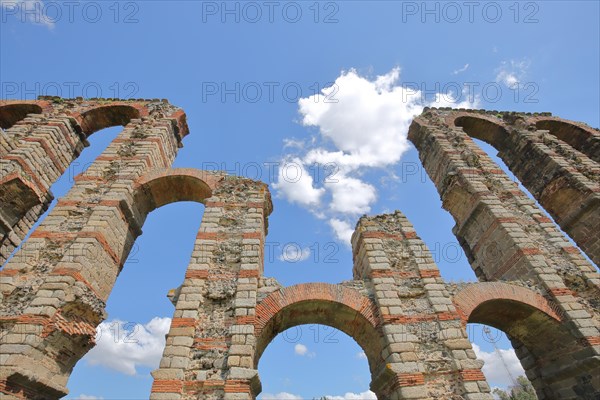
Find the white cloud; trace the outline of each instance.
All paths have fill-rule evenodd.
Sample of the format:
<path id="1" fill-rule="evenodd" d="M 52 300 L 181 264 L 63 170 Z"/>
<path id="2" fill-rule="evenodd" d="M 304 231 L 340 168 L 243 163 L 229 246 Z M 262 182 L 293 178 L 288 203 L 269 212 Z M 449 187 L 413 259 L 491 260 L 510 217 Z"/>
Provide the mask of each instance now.
<path id="1" fill-rule="evenodd" d="M 103 400 L 104 398 L 91 395 L 82 394 L 77 397 L 72 400 Z"/>
<path id="2" fill-rule="evenodd" d="M 264 400 L 303 400 L 302 396 L 297 396 L 287 392 L 282 392 L 275 394 L 265 393 L 261 395 L 261 399 Z"/>
<path id="3" fill-rule="evenodd" d="M 293 158 L 292 159 L 284 161 L 278 172 L 278 181 L 272 185 L 278 192 L 278 194 L 283 196 L 290 202 L 299 204 L 306 207 L 315 207 L 319 205 L 321 197 L 326 190 L 322 188 L 315 188 L 313 185 L 313 176 L 309 173 L 301 159 Z"/>
<path id="4" fill-rule="evenodd" d="M 336 149 L 346 155 L 346 160 L 334 156 L 335 161 L 343 162 L 343 167 L 382 166 L 397 162 L 408 147 L 406 135 L 409 124 L 413 117 L 421 112 L 422 106 L 418 104 L 419 98 L 414 91 L 395 85 L 399 79 L 400 69 L 396 68 L 387 74 L 379 77 L 372 81 L 358 75 L 356 71 L 343 72 L 336 80 L 334 86 L 324 89 L 321 93 L 299 100 L 299 110 L 302 116 L 304 126 L 317 126 L 323 138 L 332 142 Z M 334 87 L 338 89 L 333 99 L 328 99 L 328 95 Z"/>
<path id="5" fill-rule="evenodd" d="M 317 355 L 315 354 L 317 353 L 308 351 L 308 347 L 302 344 L 296 344 L 294 347 L 294 351 L 296 355 L 305 356 L 311 358 L 313 358 Z"/>
<path id="6" fill-rule="evenodd" d="M 332 86 L 323 89 L 320 93 L 299 100 L 299 111 L 303 126 L 316 128 L 319 132 L 315 140 L 300 143 L 297 139 L 284 140 L 284 148 L 299 149 L 301 154 L 288 155 L 282 160 L 295 163 L 293 167 L 282 165 L 279 171 L 277 182 L 273 185 L 279 196 L 304 207 L 318 217 L 327 220 L 336 238 L 349 244 L 353 229 L 348 221 L 354 221 L 358 215 L 370 212 L 377 199 L 376 187 L 365 180 L 365 173 L 375 169 L 393 174 L 393 168 L 409 148 L 408 129 L 413 118 L 421 113 L 424 106 L 468 108 L 474 105 L 467 100 L 458 102 L 460 94 L 438 94 L 432 102 L 424 100 L 421 91 L 400 85 L 400 68 L 394 68 L 386 74 L 371 79 L 360 75 L 353 69 L 341 73 Z M 307 171 L 320 170 L 319 178 Z"/>
<path id="7" fill-rule="evenodd" d="M 375 187 L 356 178 L 344 176 L 340 176 L 337 182 L 333 183 L 327 183 L 326 188 L 330 189 L 332 195 L 330 206 L 331 211 L 343 214 L 357 215 L 366 213 L 370 211 L 370 206 L 376 199 L 376 191 Z"/>
<path id="8" fill-rule="evenodd" d="M 0 7 L 5 10 L 3 14 L 7 15 L 12 15 L 21 22 L 27 22 L 39 25 L 43 25 L 51 29 L 54 28 L 55 20 L 60 17 L 58 15 L 50 16 L 45 14 L 45 4 L 40 0 L 0 0 Z"/>
<path id="9" fill-rule="evenodd" d="M 350 246 L 351 240 L 352 235 L 354 230 L 349 222 L 335 218 L 331 218 L 328 222 L 334 232 L 336 239 Z"/>
<path id="10" fill-rule="evenodd" d="M 513 383 L 506 369 L 507 367 L 514 379 L 525 374 L 520 362 L 513 349 L 499 349 L 503 359 L 506 364 L 506 368 L 500 356 L 495 351 L 491 352 L 484 351 L 476 344 L 471 344 L 476 355 L 480 360 L 484 361 L 484 365 L 482 371 L 486 377 L 491 386 L 497 386 L 505 389 L 507 387 L 513 385 Z"/>
<path id="11" fill-rule="evenodd" d="M 509 61 L 503 61 L 500 66 L 496 70 L 496 82 L 505 84 L 508 87 L 512 89 L 518 88 L 527 75 L 528 70 L 531 64 L 529 60 L 511 60 Z"/>
<path id="12" fill-rule="evenodd" d="M 375 393 L 369 390 L 361 393 L 353 393 L 349 392 L 345 394 L 342 396 L 324 396 L 329 400 L 377 400 Z"/>
<path id="13" fill-rule="evenodd" d="M 165 336 L 168 332 L 171 320 L 167 318 L 154 317 L 151 321 L 144 325 L 140 324 L 127 323 L 119 320 L 107 321 L 100 324 L 97 329 L 96 346 L 86 354 L 84 358 L 91 365 L 100 365 L 128 375 L 135 375 L 137 367 L 157 368 L 159 364 L 165 345 Z"/>
<path id="14" fill-rule="evenodd" d="M 455 75 L 459 74 L 460 73 L 465 72 L 469 67 L 469 63 L 466 63 L 463 67 L 458 69 L 454 70 L 452 74 Z"/>
<path id="15" fill-rule="evenodd" d="M 311 255 L 311 251 L 309 247 L 303 248 L 297 243 L 288 243 L 283 247 L 282 254 L 278 257 L 281 261 L 294 263 L 303 261 L 307 259 Z"/>
<path id="16" fill-rule="evenodd" d="M 362 352 L 358 352 L 356 356 L 359 359 L 367 359 L 367 357 L 364 351 L 360 351 Z"/>
<path id="17" fill-rule="evenodd" d="M 308 352 L 308 348 L 305 345 L 301 344 L 296 344 L 294 348 L 295 353 L 298 355 L 304 356 Z"/>
<path id="18" fill-rule="evenodd" d="M 341 396 L 332 396 L 328 395 L 323 397 L 329 400 L 377 400 L 376 394 L 370 391 L 366 391 L 361 393 L 353 393 L 349 392 Z M 260 396 L 262 400 L 303 400 L 302 396 L 298 396 L 287 392 L 282 392 L 275 394 L 265 393 Z"/>
<path id="19" fill-rule="evenodd" d="M 471 94 L 468 88 L 464 88 L 463 92 L 461 94 L 449 92 L 447 93 L 436 93 L 433 101 L 428 104 L 432 107 L 441 107 L 464 108 L 477 108 L 480 100 L 479 96 Z M 465 100 L 462 101 L 457 101 L 462 98 Z M 472 102 L 470 97 L 473 97 Z"/>
<path id="20" fill-rule="evenodd" d="M 301 140 L 298 140 L 290 138 L 284 138 L 283 140 L 284 144 L 283 147 L 286 148 L 295 148 L 300 149 L 304 148 L 305 143 Z"/>

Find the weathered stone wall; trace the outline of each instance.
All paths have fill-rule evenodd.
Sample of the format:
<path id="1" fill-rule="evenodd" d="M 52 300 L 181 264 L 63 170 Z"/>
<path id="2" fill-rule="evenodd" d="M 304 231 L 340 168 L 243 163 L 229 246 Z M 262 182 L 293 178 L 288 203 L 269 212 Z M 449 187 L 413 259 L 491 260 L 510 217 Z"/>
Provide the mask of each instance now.
<path id="1" fill-rule="evenodd" d="M 365 279 L 365 285 L 371 290 L 381 318 L 379 328 L 386 344 L 382 355 L 387 369 L 395 376 L 391 379 L 374 379 L 372 389 L 380 399 L 452 398 L 459 395 L 466 399 L 491 399 L 489 388 L 481 371 L 482 363 L 476 359 L 460 317 L 453 304 L 438 270 L 428 250 L 404 215 L 397 211 L 395 214 L 361 218 L 353 237 L 355 279 Z"/>
<path id="2" fill-rule="evenodd" d="M 468 321 L 491 325 L 506 332 L 541 399 L 595 399 L 600 390 L 599 277 L 595 269 L 536 206 L 468 136 L 478 137 L 497 147 L 506 163 L 591 258 L 598 256 L 598 133 L 585 126 L 544 115 L 426 109 L 411 125 L 410 136 L 444 203 L 457 222 L 454 230 L 481 283 L 445 284 L 429 252 L 406 217 L 400 212 L 359 219 L 353 238 L 354 280 L 338 284 L 310 283 L 283 288 L 275 279 L 263 277 L 264 245 L 272 205 L 267 185 L 247 179 L 191 169 L 169 169 L 187 131 L 184 112 L 164 101 L 135 101 L 42 99 L 34 102 L 2 102 L 0 109 L 2 179 L 0 183 L 3 260 L 17 246 L 52 198 L 49 188 L 86 144 L 86 136 L 107 126 L 125 125 L 121 133 L 86 171 L 0 272 L 0 394 L 9 399 L 53 399 L 66 395 L 66 383 L 73 366 L 94 344 L 95 327 L 105 318 L 104 305 L 149 211 L 176 201 L 200 201 L 206 208 L 183 284 L 169 295 L 176 308 L 159 368 L 153 372 L 152 399 L 254 399 L 262 389 L 257 368 L 262 353 L 276 335 L 295 325 L 314 323 L 330 325 L 352 336 L 365 351 L 372 377 L 371 388 L 380 399 L 493 399 L 465 331 Z"/>
<path id="3" fill-rule="evenodd" d="M 492 111 L 466 111 L 426 109 L 412 124 L 410 136 L 420 152 L 421 159 L 432 160 L 424 163 L 439 189 L 443 179 L 446 185 L 458 173 L 472 177 L 471 182 L 480 182 L 488 185 L 504 185 L 505 196 L 514 197 L 525 196 L 516 188 L 511 188 L 510 182 L 505 175 L 469 137 L 480 139 L 495 147 L 499 156 L 524 185 L 561 227 L 596 264 L 600 264 L 600 237 L 597 233 L 600 220 L 600 132 L 581 124 L 552 117 L 544 113 L 534 115 L 514 113 L 500 113 Z M 428 164 L 437 160 L 438 152 L 441 157 L 439 162 L 451 162 L 453 165 L 436 167 L 435 171 Z M 431 141 L 439 134 L 444 134 L 439 140 Z M 550 222 L 542 217 L 539 222 Z M 448 170 L 449 166 L 460 171 Z"/>
<path id="4" fill-rule="evenodd" d="M 454 232 L 465 251 L 478 278 L 483 281 L 514 281 L 518 284 L 528 283 L 559 308 L 562 316 L 560 326 L 544 334 L 544 347 L 539 339 L 518 332 L 518 325 L 535 331 L 533 322 L 526 322 L 525 310 L 521 310 L 523 322 L 510 324 L 510 318 L 517 319 L 518 311 L 514 308 L 501 317 L 501 302 L 488 302 L 484 308 L 490 314 L 499 314 L 485 322 L 513 333 L 512 341 L 540 398 L 593 398 L 580 396 L 600 390 L 600 380 L 596 379 L 600 371 L 599 342 L 600 314 L 599 310 L 600 278 L 596 270 L 527 196 L 473 141 L 469 135 L 486 141 L 496 147 L 507 164 L 539 200 L 542 206 L 548 206 L 558 222 L 571 221 L 564 227 L 593 260 L 599 256 L 593 251 L 599 238 L 598 163 L 570 146 L 575 145 L 596 158 L 598 132 L 580 126 L 580 142 L 569 138 L 570 144 L 561 140 L 563 134 L 537 130 L 536 122 L 548 117 L 495 112 L 427 109 L 411 125 L 409 138 L 416 146 L 424 166 L 440 193 L 443 205 L 456 220 Z M 538 333 L 546 332 L 551 325 L 539 323 Z"/>
<path id="5" fill-rule="evenodd" d="M 34 224 L 47 208 L 53 198 L 50 188 L 88 144 L 87 137 L 100 129 L 117 125 L 127 125 L 133 120 L 164 119 L 165 123 L 174 123 L 174 133 L 178 141 L 188 133 L 184 114 L 161 100 L 146 100 L 116 101 L 104 99 L 86 100 L 45 97 L 35 101 L 0 101 L 0 127 L 4 129 L 0 135 L 0 264 L 4 263 L 13 250 L 18 246 Z M 163 159 L 155 166 L 170 165 L 173 154 L 163 154 Z M 129 145 L 140 138 L 133 134 L 124 145 Z M 139 132 L 146 127 L 138 123 L 134 125 Z M 160 143 L 159 150 L 168 152 L 168 147 Z M 123 147 L 122 152 L 129 151 Z"/>
<path id="6" fill-rule="evenodd" d="M 77 360 L 85 354 L 93 344 L 96 326 L 104 319 L 104 304 L 138 234 L 146 214 L 137 213 L 138 204 L 134 203 L 136 180 L 153 169 L 164 170 L 170 166 L 181 143 L 181 136 L 187 132 L 184 113 L 167 102 L 144 102 L 147 115 L 130 120 L 120 134 L 84 173 L 77 176 L 73 187 L 52 211 L 0 273 L 0 290 L 1 356 L 0 386 L 7 392 L 38 393 L 33 398 L 56 398 L 65 394 L 68 376 Z M 25 149 L 41 150 L 43 143 L 57 151 L 65 142 L 56 137 L 38 141 L 19 140 L 9 128 L 8 135 L 13 147 L 2 159 L 3 164 L 17 159 L 31 167 L 27 177 L 19 169 L 17 180 L 23 182 L 48 173 L 43 156 Z M 92 131 L 101 126 L 112 124 L 114 115 L 121 115 L 120 104 L 100 100 L 92 104 L 91 112 L 101 121 L 80 116 L 81 123 Z M 58 169 L 44 178 L 44 191 L 58 177 Z M 90 107 L 87 102 L 76 100 L 75 105 Z M 33 130 L 34 135 L 47 133 L 45 129 Z M 3 210 L 11 205 L 2 203 Z M 66 124 L 69 116 L 61 119 Z M 65 154 L 73 155 L 70 149 Z"/>
<path id="7" fill-rule="evenodd" d="M 263 274 L 263 251 L 266 232 L 266 219 L 272 208 L 266 185 L 242 178 L 223 176 L 213 189 L 212 196 L 206 200 L 204 214 L 184 283 L 177 291 L 175 302 L 175 312 L 160 367 L 153 374 L 155 379 L 152 389 L 151 399 L 218 399 L 227 398 L 236 399 L 251 398 L 261 390 L 253 359 L 255 340 L 253 324 L 259 289 L 264 285 Z"/>

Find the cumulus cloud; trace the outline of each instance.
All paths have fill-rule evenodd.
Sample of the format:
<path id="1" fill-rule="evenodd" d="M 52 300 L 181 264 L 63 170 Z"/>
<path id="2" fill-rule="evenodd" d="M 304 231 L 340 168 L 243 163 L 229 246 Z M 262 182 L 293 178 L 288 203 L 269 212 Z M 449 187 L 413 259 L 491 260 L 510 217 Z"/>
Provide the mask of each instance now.
<path id="1" fill-rule="evenodd" d="M 377 400 L 375 393 L 369 390 L 361 393 L 353 393 L 349 392 L 345 394 L 342 396 L 324 396 L 329 400 Z"/>
<path id="2" fill-rule="evenodd" d="M 272 186 L 289 201 L 307 207 L 314 207 L 319 205 L 321 198 L 325 191 L 325 188 L 317 188 L 313 186 L 313 177 L 308 171 L 302 160 L 296 158 L 292 158 L 288 160 L 284 160 L 278 171 L 278 180 Z"/>
<path id="3" fill-rule="evenodd" d="M 45 14 L 45 10 L 46 10 L 44 2 L 40 0 L 0 0 L 0 8 L 4 8 L 4 15 L 12 15 L 21 22 L 29 22 L 38 25 L 42 25 L 52 29 L 55 24 L 55 20 L 58 16 L 51 17 Z"/>
<path id="4" fill-rule="evenodd" d="M 377 189 L 364 179 L 365 173 L 375 169 L 394 176 L 391 170 L 409 148 L 407 136 L 409 127 L 414 117 L 422 112 L 424 106 L 451 107 L 465 108 L 475 106 L 469 99 L 459 102 L 460 94 L 449 93 L 439 94 L 431 101 L 426 101 L 420 91 L 400 85 L 400 68 L 394 68 L 386 74 L 372 78 L 362 76 L 355 70 L 343 71 L 332 85 L 309 97 L 299 99 L 298 106 L 303 126 L 319 131 L 315 141 L 303 142 L 293 139 L 284 140 L 284 148 L 298 152 L 285 156 L 274 187 L 278 196 L 304 207 L 319 218 L 327 220 L 336 237 L 348 245 L 353 230 L 349 221 L 355 221 L 357 216 L 370 212 L 377 199 Z M 319 170 L 318 165 L 327 171 L 314 178 L 309 171 Z M 291 161 L 296 165 L 292 169 L 284 164 Z"/>
<path id="5" fill-rule="evenodd" d="M 506 369 L 507 367 L 514 379 L 516 379 L 519 375 L 526 375 L 513 349 L 498 349 L 504 360 L 504 364 L 500 356 L 495 351 L 489 352 L 484 351 L 476 344 L 472 344 L 473 349 L 479 359 L 484 361 L 483 372 L 491 386 L 496 386 L 505 389 L 509 386 L 514 385 Z"/>
<path id="6" fill-rule="evenodd" d="M 303 400 L 301 396 L 297 396 L 287 392 L 282 392 L 275 394 L 265 393 L 261 395 L 261 399 L 264 400 Z"/>
<path id="7" fill-rule="evenodd" d="M 278 257 L 281 261 L 294 263 L 303 261 L 310 257 L 311 251 L 309 247 L 302 248 L 299 244 L 295 243 L 288 243 L 283 247 L 282 254 Z"/>
<path id="8" fill-rule="evenodd" d="M 138 324 L 128 323 L 118 320 L 106 321 L 98 325 L 96 339 L 97 343 L 95 347 L 87 353 L 84 359 L 91 365 L 100 365 L 128 375 L 135 375 L 137 367 L 157 368 L 159 364 L 165 345 L 165 336 L 168 332 L 171 320 L 167 318 L 156 317 L 146 324 Z"/>
<path id="9" fill-rule="evenodd" d="M 104 398 L 91 395 L 82 394 L 77 397 L 72 400 L 103 400 Z"/>
<path id="10" fill-rule="evenodd" d="M 518 88 L 522 83 L 523 80 L 526 76 L 531 63 L 529 60 L 511 60 L 507 61 L 503 61 L 500 66 L 496 70 L 496 81 L 505 85 L 509 88 L 514 89 Z"/>

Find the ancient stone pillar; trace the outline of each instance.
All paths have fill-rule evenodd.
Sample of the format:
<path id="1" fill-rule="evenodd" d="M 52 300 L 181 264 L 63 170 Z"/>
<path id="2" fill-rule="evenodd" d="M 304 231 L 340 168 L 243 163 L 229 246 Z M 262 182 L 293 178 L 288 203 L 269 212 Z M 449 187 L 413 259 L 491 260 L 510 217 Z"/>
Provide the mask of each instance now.
<path id="1" fill-rule="evenodd" d="M 103 320 L 105 303 L 134 241 L 139 234 L 146 215 L 137 211 L 134 196 L 135 182 L 140 176 L 153 169 L 163 169 L 171 165 L 180 144 L 181 137 L 187 133 L 184 112 L 166 103 L 156 102 L 147 105 L 151 111 L 147 117 L 132 120 L 84 174 L 77 176 L 75 185 L 34 232 L 26 243 L 0 272 L 0 288 L 1 300 L 0 313 L 2 357 L 0 376 L 0 389 L 9 398 L 23 396 L 29 398 L 59 398 L 67 393 L 66 383 L 73 366 L 93 345 L 96 326 Z"/>
<path id="2" fill-rule="evenodd" d="M 49 188 L 62 174 L 73 160 L 80 154 L 87 142 L 84 135 L 76 130 L 73 119 L 55 110 L 50 101 L 42 100 L 32 102 L 0 101 L 0 126 L 6 127 L 6 131 L 2 132 L 2 142 L 0 148 L 0 264 L 4 263 L 13 250 L 18 246 L 40 216 L 45 212 L 53 198 Z"/>
<path id="3" fill-rule="evenodd" d="M 146 100 L 118 101 L 102 99 L 87 100 L 81 99 L 64 99 L 53 97 L 41 97 L 40 100 L 27 102 L 17 101 L 0 101 L 0 125 L 7 130 L 2 132 L 0 144 L 0 264 L 4 263 L 13 250 L 18 246 L 34 224 L 45 211 L 53 198 L 50 188 L 88 144 L 87 137 L 97 131 L 110 126 L 126 125 L 133 119 L 147 118 L 151 114 L 161 113 L 159 100 L 154 101 Z"/>
<path id="4" fill-rule="evenodd" d="M 462 151 L 471 141 L 466 139 L 467 135 L 485 141 L 496 148 L 498 155 L 557 223 L 597 265 L 600 264 L 600 236 L 597 232 L 600 223 L 600 132 L 583 125 L 551 116 L 547 113 L 538 114 L 534 116 L 525 114 L 453 110 L 438 110 L 428 109 L 415 122 L 413 131 L 425 119 L 441 128 L 453 130 L 452 141 L 464 141 L 464 145 L 460 143 L 455 143 L 455 150 Z M 470 160 L 465 160 L 475 174 L 477 159 L 472 156 Z M 477 156 L 478 152 L 473 150 L 473 155 Z"/>
<path id="5" fill-rule="evenodd" d="M 263 253 L 268 217 L 272 208 L 269 194 L 265 184 L 242 178 L 225 176 L 216 185 L 211 197 L 206 200 L 204 214 L 184 283 L 175 293 L 175 311 L 159 370 L 153 371 L 154 381 L 151 398 L 156 400 L 201 398 L 212 399 L 253 399 L 260 391 L 260 384 L 254 362 L 254 352 L 256 340 L 254 334 L 254 320 L 259 280 L 263 273 Z"/>
<path id="6" fill-rule="evenodd" d="M 481 371 L 482 362 L 476 359 L 464 327 L 429 251 L 404 215 L 397 213 L 361 218 L 352 239 L 354 254 L 354 279 L 363 280 L 372 293 L 381 317 L 381 333 L 386 341 L 382 356 L 386 368 L 373 378 L 371 388 L 380 399 L 406 399 L 451 398 L 458 396 L 467 399 L 492 399 L 489 387 Z"/>
<path id="7" fill-rule="evenodd" d="M 451 125 L 445 119 L 450 111 L 428 109 L 414 121 L 408 137 L 418 149 L 421 161 L 440 193 L 443 205 L 452 215 L 456 222 L 454 232 L 466 253 L 478 278 L 483 281 L 509 280 L 529 283 L 540 289 L 546 297 L 556 303 L 564 314 L 563 323 L 568 327 L 571 339 L 582 345 L 561 344 L 557 349 L 561 354 L 560 361 L 543 360 L 540 353 L 535 360 L 535 368 L 527 370 L 530 380 L 540 379 L 538 394 L 541 398 L 573 398 L 578 391 L 598 390 L 600 382 L 590 382 L 589 376 L 594 374 L 600 364 L 599 350 L 600 336 L 598 329 L 600 317 L 596 300 L 600 297 L 600 277 L 594 268 L 541 211 L 471 139 L 462 129 Z M 491 130 L 495 125 L 484 124 L 483 137 L 500 134 Z M 487 121 L 497 117 L 486 114 Z M 527 161 L 534 164 L 539 160 L 534 158 Z M 524 364 L 526 357 L 520 351 Z M 510 113 L 507 119 L 515 117 Z M 541 167 L 547 167 L 542 161 Z"/>

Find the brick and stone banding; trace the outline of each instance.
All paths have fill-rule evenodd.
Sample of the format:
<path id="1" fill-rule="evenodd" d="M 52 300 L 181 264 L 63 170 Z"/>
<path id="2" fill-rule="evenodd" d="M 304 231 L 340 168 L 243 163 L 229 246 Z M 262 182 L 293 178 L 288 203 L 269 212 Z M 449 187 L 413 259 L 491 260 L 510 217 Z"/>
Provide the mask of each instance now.
<path id="1" fill-rule="evenodd" d="M 409 135 L 446 208 L 456 220 L 454 231 L 481 283 L 445 283 L 428 249 L 402 212 L 360 217 L 352 238 L 353 280 L 337 284 L 307 283 L 283 288 L 275 279 L 264 276 L 264 246 L 272 205 L 267 185 L 245 178 L 187 168 L 170 168 L 188 130 L 184 111 L 162 100 L 68 99 L 42 98 L 34 101 L 0 101 L 0 197 L 3 201 L 0 213 L 0 261 L 7 259 L 53 199 L 49 187 L 81 152 L 91 134 L 108 126 L 123 125 L 123 131 L 82 175 L 75 176 L 75 184 L 0 271 L 0 394 L 7 399 L 58 399 L 67 394 L 66 383 L 73 366 L 94 344 L 95 327 L 106 317 L 105 303 L 136 238 L 140 235 L 148 212 L 176 201 L 196 201 L 206 206 L 183 283 L 167 295 L 175 307 L 160 366 L 154 372 L 150 398 L 156 400 L 226 399 L 233 400 L 255 399 L 262 389 L 257 369 L 263 351 L 277 334 L 299 324 L 322 323 L 341 330 L 357 341 L 368 358 L 372 389 L 380 400 L 451 398 L 491 400 L 490 389 L 466 333 L 466 323 L 485 323 L 506 332 L 540 399 L 591 398 L 600 391 L 600 342 L 598 305 L 600 277 L 578 248 L 598 262 L 598 131 L 581 124 L 542 114 L 507 113 L 476 110 L 426 109 L 412 124 Z M 534 202 L 472 141 L 471 136 L 490 143 L 546 210 L 580 247 L 573 246 Z"/>

